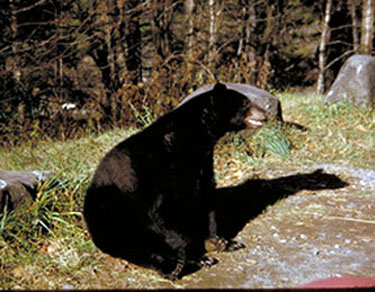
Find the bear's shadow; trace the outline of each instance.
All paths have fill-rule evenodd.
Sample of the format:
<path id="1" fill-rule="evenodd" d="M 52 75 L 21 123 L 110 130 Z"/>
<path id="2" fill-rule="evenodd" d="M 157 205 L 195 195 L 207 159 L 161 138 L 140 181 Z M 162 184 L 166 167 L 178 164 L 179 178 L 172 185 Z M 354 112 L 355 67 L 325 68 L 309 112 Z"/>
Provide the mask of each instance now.
<path id="1" fill-rule="evenodd" d="M 251 179 L 242 184 L 237 186 L 220 188 L 216 189 L 211 208 L 216 212 L 217 232 L 219 236 L 229 240 L 235 237 L 244 227 L 249 221 L 255 218 L 263 212 L 266 208 L 279 200 L 303 190 L 325 190 L 342 188 L 348 185 L 348 184 L 335 175 L 326 173 L 319 169 L 311 173 L 290 175 L 273 179 Z M 183 274 L 186 275 L 197 271 L 197 269 L 186 269 Z"/>

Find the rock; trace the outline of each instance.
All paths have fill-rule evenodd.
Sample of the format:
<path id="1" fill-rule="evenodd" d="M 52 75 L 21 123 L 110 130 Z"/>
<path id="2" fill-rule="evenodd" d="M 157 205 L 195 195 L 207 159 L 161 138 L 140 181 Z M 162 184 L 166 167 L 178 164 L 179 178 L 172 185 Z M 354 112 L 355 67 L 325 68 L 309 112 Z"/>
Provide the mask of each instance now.
<path id="1" fill-rule="evenodd" d="M 238 83 L 229 83 L 223 82 L 227 87 L 229 89 L 234 90 L 244 95 L 250 99 L 255 105 L 264 110 L 267 114 L 267 120 L 274 120 L 283 121 L 282 116 L 281 104 L 278 98 L 264 90 L 250 85 Z M 183 100 L 181 104 L 182 104 L 194 97 L 198 95 L 206 92 L 212 90 L 215 84 L 211 84 L 202 87 L 198 89 L 189 95 Z"/>
<path id="2" fill-rule="evenodd" d="M 38 190 L 38 185 L 45 182 L 54 176 L 54 173 L 47 171 L 39 171 L 36 170 L 32 171 L 0 171 L 0 211 L 1 213 L 6 205 L 8 211 L 18 208 L 20 205 L 27 204 L 33 201 L 36 197 Z"/>
<path id="3" fill-rule="evenodd" d="M 62 286 L 62 290 L 73 290 L 74 288 L 74 286 L 70 284 L 65 284 Z"/>
<path id="4" fill-rule="evenodd" d="M 340 101 L 345 101 L 345 100 L 357 105 L 375 107 L 375 57 L 364 55 L 353 55 L 346 61 L 340 70 L 338 75 L 327 95 L 325 103 L 330 104 Z"/>

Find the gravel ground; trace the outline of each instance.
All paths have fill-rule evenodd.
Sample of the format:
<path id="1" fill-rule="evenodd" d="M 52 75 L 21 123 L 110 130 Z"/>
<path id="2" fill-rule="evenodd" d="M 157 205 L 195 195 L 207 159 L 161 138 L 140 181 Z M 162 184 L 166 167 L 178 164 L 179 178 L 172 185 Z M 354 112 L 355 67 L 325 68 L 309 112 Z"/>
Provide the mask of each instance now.
<path id="1" fill-rule="evenodd" d="M 317 280 L 332 277 L 354 276 L 375 278 L 375 171 L 332 164 L 265 170 L 250 174 L 249 177 L 257 177 L 246 182 L 248 188 L 234 187 L 232 195 L 237 196 L 238 191 L 242 193 L 239 197 L 230 197 L 223 209 L 234 208 L 230 204 L 238 199 L 243 200 L 238 203 L 239 209 L 227 216 L 221 216 L 222 221 L 231 220 L 231 216 L 243 216 L 252 211 L 252 207 L 261 201 L 273 196 L 281 198 L 274 204 L 262 209 L 259 215 L 252 219 L 246 217 L 235 239 L 245 244 L 245 248 L 232 252 L 209 255 L 220 260 L 217 264 L 211 267 L 204 268 L 177 281 L 171 282 L 160 277 L 157 273 L 102 254 L 103 260 L 99 272 L 90 271 L 96 281 L 94 287 L 102 289 L 107 288 L 146 289 L 179 288 L 291 288 Z M 323 173 L 315 171 L 323 168 Z"/>
<path id="2" fill-rule="evenodd" d="M 374 191 L 375 189 L 375 170 L 367 169 L 355 168 L 346 166 L 342 166 L 333 164 L 321 164 L 323 165 L 318 165 L 317 164 L 316 169 L 323 168 L 326 172 L 338 174 L 349 176 L 355 179 L 356 181 L 357 179 L 356 184 L 365 190 Z"/>
<path id="3" fill-rule="evenodd" d="M 334 189 L 323 189 L 327 182 L 316 179 L 316 184 L 323 186 L 321 190 L 300 190 L 286 198 L 269 207 L 259 216 L 247 224 L 238 235 L 237 239 L 246 244 L 246 248 L 235 252 L 216 255 L 220 262 L 213 267 L 203 269 L 194 274 L 185 277 L 177 283 L 179 287 L 190 288 L 290 288 L 316 280 L 331 277 L 355 276 L 366 277 L 375 277 L 375 171 L 331 164 L 326 164 L 292 170 L 291 174 L 307 173 L 309 169 L 322 169 L 327 173 L 334 174 L 349 184 L 345 187 Z M 267 180 L 287 176 L 281 175 L 279 170 L 267 173 Z M 314 178 L 301 176 L 299 184 L 305 184 L 304 180 L 309 180 L 308 184 L 312 183 Z M 283 180 L 285 187 L 293 181 Z"/>

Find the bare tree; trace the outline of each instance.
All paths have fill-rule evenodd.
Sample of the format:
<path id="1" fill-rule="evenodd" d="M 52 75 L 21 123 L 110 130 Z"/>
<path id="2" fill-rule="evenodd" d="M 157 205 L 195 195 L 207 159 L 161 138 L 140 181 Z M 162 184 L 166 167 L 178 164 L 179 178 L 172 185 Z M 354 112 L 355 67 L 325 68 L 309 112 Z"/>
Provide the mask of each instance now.
<path id="1" fill-rule="evenodd" d="M 332 0 L 327 0 L 326 4 L 325 11 L 321 26 L 321 35 L 319 47 L 319 58 L 318 62 L 319 70 L 317 86 L 317 93 L 323 93 L 325 88 L 324 87 L 324 79 L 325 67 L 326 55 L 325 57 L 326 46 L 329 40 L 329 25 L 331 13 L 332 5 Z"/>
<path id="2" fill-rule="evenodd" d="M 16 88 L 18 88 L 20 84 L 19 84 L 21 77 L 21 72 L 18 67 L 19 60 L 18 53 L 17 33 L 18 29 L 17 18 L 17 13 L 16 15 L 18 1 L 14 0 L 9 0 L 10 18 L 11 39 L 12 57 L 7 57 L 7 69 L 13 73 L 13 78 L 15 82 Z M 18 106 L 18 119 L 21 124 L 23 124 L 25 120 L 25 103 L 21 102 Z"/>
<path id="3" fill-rule="evenodd" d="M 174 9 L 173 1 L 169 0 L 162 1 L 157 1 L 159 10 L 157 18 L 158 20 L 156 24 L 159 30 L 159 36 L 158 52 L 162 57 L 166 57 L 170 55 L 170 28 L 172 17 L 173 17 Z"/>
<path id="4" fill-rule="evenodd" d="M 362 6 L 362 17 L 361 30 L 361 34 L 360 53 L 362 54 L 371 55 L 372 51 L 373 44 L 374 24 L 375 0 L 364 0 Z"/>
<path id="5" fill-rule="evenodd" d="M 145 3 L 145 9 L 140 18 L 140 23 L 142 28 L 141 33 L 142 44 L 141 47 L 142 68 L 141 75 L 142 82 L 146 82 L 150 79 L 154 65 L 156 53 L 156 46 L 155 48 L 156 41 L 155 30 L 156 30 L 154 18 L 155 6 L 157 3 L 153 0 L 147 0 Z"/>
<path id="6" fill-rule="evenodd" d="M 195 4 L 195 0 L 186 0 L 185 3 L 185 11 L 187 27 L 185 39 L 185 45 L 186 55 L 189 60 L 192 59 L 193 55 L 193 51 L 194 33 L 194 22 L 193 13 Z"/>
<path id="7" fill-rule="evenodd" d="M 141 75 L 141 41 L 140 16 L 140 11 L 137 10 L 137 6 L 139 5 L 139 2 L 134 0 L 130 0 L 125 2 L 126 20 L 126 34 L 125 38 L 127 47 L 126 61 L 126 65 L 127 69 L 132 76 L 131 78 L 133 83 L 136 84 L 139 82 Z"/>
<path id="8" fill-rule="evenodd" d="M 208 53 L 208 63 L 212 69 L 213 67 L 214 69 L 214 62 L 216 51 L 215 47 L 216 39 L 216 9 L 215 0 L 209 0 L 209 32 Z"/>
<path id="9" fill-rule="evenodd" d="M 359 51 L 359 46 L 358 27 L 358 19 L 356 13 L 356 1 L 354 0 L 348 0 L 347 5 L 351 16 L 352 22 L 352 26 L 353 44 L 353 49 L 354 53 L 358 53 Z"/>
<path id="10" fill-rule="evenodd" d="M 239 41 L 238 49 L 237 51 L 237 55 L 239 56 L 244 52 L 248 52 L 251 39 L 251 35 L 256 25 L 256 17 L 255 13 L 254 4 L 249 3 L 252 1 L 248 0 L 241 0 L 240 3 L 242 7 L 241 15 L 242 13 L 241 29 L 242 35 Z"/>

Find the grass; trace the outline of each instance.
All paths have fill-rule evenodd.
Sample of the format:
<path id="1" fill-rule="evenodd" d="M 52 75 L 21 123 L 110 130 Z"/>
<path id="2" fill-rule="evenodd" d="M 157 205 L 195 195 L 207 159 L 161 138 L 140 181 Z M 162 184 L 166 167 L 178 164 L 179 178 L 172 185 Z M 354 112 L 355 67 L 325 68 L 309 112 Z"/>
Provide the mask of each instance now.
<path id="1" fill-rule="evenodd" d="M 91 257 L 86 255 L 92 254 L 95 248 L 91 242 L 85 228 L 81 212 L 84 191 L 100 159 L 112 146 L 131 134 L 134 130 L 124 131 L 117 130 L 100 136 L 93 136 L 78 140 L 61 143 L 49 141 L 42 141 L 36 146 L 26 144 L 11 150 L 0 150 L 0 160 L 3 169 L 23 170 L 46 169 L 54 171 L 60 182 L 60 186 L 50 189 L 46 186 L 42 187 L 35 202 L 28 208 L 19 212 L 3 212 L 0 223 L 0 289 L 28 289 L 32 288 L 49 289 L 60 289 L 69 284 L 69 279 L 83 268 L 96 262 Z"/>
<path id="2" fill-rule="evenodd" d="M 0 214 L 0 289 L 9 289 L 116 288 L 117 287 L 150 288 L 161 281 L 154 273 L 109 257 L 99 252 L 90 239 L 85 227 L 81 212 L 84 192 L 99 161 L 110 148 L 138 129 L 112 131 L 102 135 L 92 135 L 82 139 L 67 142 L 41 141 L 36 146 L 27 143 L 12 149 L 0 149 L 0 163 L 2 169 L 17 170 L 50 170 L 55 172 L 60 184 L 56 187 L 42 186 L 35 202 L 24 210 L 18 212 L 3 210 Z M 215 159 L 216 177 L 220 186 L 239 183 L 254 176 L 265 176 L 270 168 L 284 170 L 291 166 L 311 166 L 316 164 L 331 163 L 349 166 L 375 169 L 375 113 L 343 103 L 325 107 L 323 96 L 283 93 L 277 95 L 282 100 L 284 120 L 303 124 L 309 130 L 301 131 L 292 127 L 269 124 L 246 139 L 237 134 L 229 134 L 222 139 L 215 149 Z M 165 282 L 162 287 L 169 288 L 171 284 Z M 149 122 L 149 115 L 143 122 Z"/>
<path id="3" fill-rule="evenodd" d="M 330 162 L 357 167 L 371 168 L 375 168 L 375 152 L 373 151 L 375 144 L 375 112 L 366 110 L 362 108 L 355 107 L 347 103 L 338 103 L 326 108 L 323 103 L 324 99 L 322 96 L 312 96 L 311 99 L 286 94 L 281 97 L 283 106 L 285 109 L 285 118 L 295 121 L 307 126 L 310 130 L 306 132 L 295 133 L 293 137 L 293 142 L 296 150 L 292 158 L 293 163 L 323 163 Z"/>

